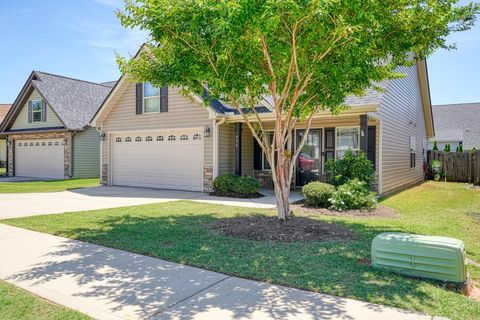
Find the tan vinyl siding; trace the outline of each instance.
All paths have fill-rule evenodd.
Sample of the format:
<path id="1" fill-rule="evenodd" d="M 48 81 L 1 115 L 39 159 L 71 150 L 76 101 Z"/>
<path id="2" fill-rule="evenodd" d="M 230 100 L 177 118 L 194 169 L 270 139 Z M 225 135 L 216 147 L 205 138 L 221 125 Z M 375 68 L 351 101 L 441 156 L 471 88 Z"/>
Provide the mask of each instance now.
<path id="1" fill-rule="evenodd" d="M 99 135 L 95 128 L 87 127 L 85 131 L 77 133 L 73 138 L 73 162 L 74 178 L 90 178 L 99 177 L 100 164 L 100 146 Z"/>
<path id="2" fill-rule="evenodd" d="M 212 119 L 210 119 L 207 109 L 202 106 L 197 102 L 190 101 L 189 99 L 182 96 L 176 88 L 169 88 L 169 97 L 168 112 L 137 115 L 135 109 L 135 83 L 129 83 L 124 91 L 115 104 L 105 120 L 102 124 L 104 132 L 139 130 L 153 130 L 181 128 L 202 128 L 202 133 L 205 126 L 212 126 Z M 204 144 L 204 165 L 213 165 L 213 134 L 209 137 L 203 138 Z M 104 163 L 108 163 L 108 138 L 103 142 L 102 158 Z"/>
<path id="3" fill-rule="evenodd" d="M 235 173 L 235 155 L 234 150 L 235 143 L 234 124 L 225 124 L 219 126 L 219 145 L 218 164 L 219 168 L 218 171 L 219 175 L 226 173 Z M 253 158 L 252 160 L 252 166 L 253 164 Z"/>
<path id="4" fill-rule="evenodd" d="M 11 128 L 12 130 L 21 129 L 37 128 L 54 127 L 63 127 L 62 123 L 48 104 L 46 109 L 47 111 L 47 118 L 46 122 L 36 122 L 28 123 L 28 101 L 37 100 L 42 100 L 42 98 L 38 91 L 34 89 L 27 101 L 22 108 L 20 112 L 14 122 Z"/>
<path id="5" fill-rule="evenodd" d="M 382 193 L 387 193 L 411 184 L 424 180 L 422 146 L 423 140 L 427 139 L 426 135 L 425 122 L 422 104 L 418 74 L 416 66 L 411 67 L 403 67 L 399 71 L 407 75 L 404 78 L 392 80 L 389 84 L 382 100 L 380 109 L 377 115 L 382 122 Z M 411 169 L 410 166 L 410 136 L 416 136 L 416 167 Z"/>
<path id="6" fill-rule="evenodd" d="M 2 139 L 0 139 L 0 160 L 1 162 L 5 162 L 6 160 L 6 140 Z"/>
<path id="7" fill-rule="evenodd" d="M 254 139 L 252 135 L 251 131 L 247 125 L 243 125 L 242 130 L 242 175 L 246 175 L 253 176 L 254 164 Z"/>

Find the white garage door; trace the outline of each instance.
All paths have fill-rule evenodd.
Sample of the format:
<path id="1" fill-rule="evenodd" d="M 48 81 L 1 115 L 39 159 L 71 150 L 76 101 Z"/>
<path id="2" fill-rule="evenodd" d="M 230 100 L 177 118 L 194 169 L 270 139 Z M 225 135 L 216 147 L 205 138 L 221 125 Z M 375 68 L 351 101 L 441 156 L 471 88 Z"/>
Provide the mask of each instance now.
<path id="1" fill-rule="evenodd" d="M 183 129 L 158 132 L 138 133 L 116 134 L 111 137 L 112 152 L 111 159 L 112 167 L 111 172 L 113 185 L 146 187 L 198 191 L 203 191 L 203 138 L 201 130 Z"/>
<path id="2" fill-rule="evenodd" d="M 64 147 L 62 139 L 35 139 L 33 140 L 17 140 L 15 143 L 15 175 L 19 177 L 51 178 L 56 179 L 64 179 Z"/>

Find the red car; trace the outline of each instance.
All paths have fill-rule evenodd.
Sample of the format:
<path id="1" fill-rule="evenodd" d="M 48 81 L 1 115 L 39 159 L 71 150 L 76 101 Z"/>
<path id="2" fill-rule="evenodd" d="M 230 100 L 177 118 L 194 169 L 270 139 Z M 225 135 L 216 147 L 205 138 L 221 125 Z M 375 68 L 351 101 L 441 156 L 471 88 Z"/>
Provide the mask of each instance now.
<path id="1" fill-rule="evenodd" d="M 311 171 L 317 169 L 317 161 L 310 156 L 306 154 L 302 153 L 300 153 L 297 160 L 298 162 L 299 169 L 302 171 Z"/>

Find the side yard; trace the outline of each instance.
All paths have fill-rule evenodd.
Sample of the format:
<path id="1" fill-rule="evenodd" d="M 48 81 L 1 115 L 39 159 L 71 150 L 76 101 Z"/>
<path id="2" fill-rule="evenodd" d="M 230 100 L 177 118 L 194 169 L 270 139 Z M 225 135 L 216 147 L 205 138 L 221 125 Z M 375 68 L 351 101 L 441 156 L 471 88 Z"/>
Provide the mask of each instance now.
<path id="1" fill-rule="evenodd" d="M 232 275 L 376 303 L 457 319 L 480 319 L 480 303 L 457 293 L 445 290 L 442 286 L 429 281 L 413 279 L 372 269 L 369 265 L 371 239 L 377 234 L 384 231 L 397 231 L 456 237 L 466 241 L 469 258 L 480 262 L 480 191 L 470 189 L 464 184 L 428 182 L 382 201 L 383 205 L 393 208 L 399 215 L 392 217 L 321 216 L 305 212 L 295 212 L 296 219 L 305 219 L 313 224 L 319 221 L 327 221 L 342 230 L 347 229 L 349 236 L 340 240 L 330 239 L 326 242 L 311 241 L 293 242 L 258 241 L 222 235 L 211 227 L 226 219 L 256 215 L 258 220 L 276 216 L 275 211 L 232 207 L 184 201 L 131 207 L 54 215 L 39 216 L 1 221 L 7 224 L 76 239 L 204 268 Z M 480 268 L 469 266 L 474 279 L 480 280 Z"/>
<path id="2" fill-rule="evenodd" d="M 78 179 L 62 180 L 40 181 L 15 182 L 1 183 L 2 181 L 0 179 L 0 193 L 24 193 L 47 192 L 56 192 L 79 188 L 100 186 L 99 178 L 90 178 L 88 179 Z"/>
<path id="3" fill-rule="evenodd" d="M 0 281 L 0 319 L 17 320 L 86 320 L 90 318 L 80 313 L 55 304 L 41 298 L 33 294 L 27 292 L 3 281 Z"/>

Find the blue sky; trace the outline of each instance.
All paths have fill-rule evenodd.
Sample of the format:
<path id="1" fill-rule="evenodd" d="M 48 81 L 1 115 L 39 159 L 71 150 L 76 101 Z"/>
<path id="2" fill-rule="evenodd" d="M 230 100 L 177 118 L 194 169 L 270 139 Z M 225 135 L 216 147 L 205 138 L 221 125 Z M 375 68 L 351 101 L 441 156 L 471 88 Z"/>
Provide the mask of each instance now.
<path id="1" fill-rule="evenodd" d="M 114 12 L 116 8 L 122 8 L 123 0 L 0 0 L 0 103 L 13 102 L 31 71 L 39 70 L 96 82 L 116 80 L 119 74 L 114 58 L 115 52 L 125 55 L 134 54 L 145 39 L 145 32 L 126 30 L 120 24 Z M 428 63 L 432 102 L 436 104 L 470 102 L 480 102 L 480 20 L 476 27 L 469 31 L 452 35 L 449 40 L 457 43 L 459 49 L 451 51 L 440 50 L 429 59 Z"/>

